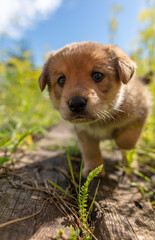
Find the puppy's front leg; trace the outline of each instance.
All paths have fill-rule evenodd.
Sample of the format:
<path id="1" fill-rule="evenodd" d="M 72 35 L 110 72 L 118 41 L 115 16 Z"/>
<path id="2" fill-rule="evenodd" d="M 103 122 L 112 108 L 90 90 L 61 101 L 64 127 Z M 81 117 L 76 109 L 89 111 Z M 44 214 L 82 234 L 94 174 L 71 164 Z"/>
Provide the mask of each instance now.
<path id="1" fill-rule="evenodd" d="M 83 160 L 84 162 L 84 166 L 82 174 L 85 178 L 87 177 L 90 171 L 94 170 L 94 169 L 102 164 L 103 164 L 103 162 L 100 149 L 99 148 L 99 140 L 97 140 L 88 135 L 85 131 L 77 131 L 77 134 L 81 151 Z M 101 174 L 100 172 L 100 176 L 104 176 L 105 172 L 103 167 Z"/>
<path id="2" fill-rule="evenodd" d="M 127 150 L 131 150 L 131 149 L 135 148 L 135 146 L 139 138 L 142 131 L 143 126 L 145 121 L 145 119 L 141 119 L 143 120 L 138 120 L 134 122 L 129 125 L 119 133 L 117 137 L 115 137 L 115 140 L 118 146 L 123 149 Z"/>

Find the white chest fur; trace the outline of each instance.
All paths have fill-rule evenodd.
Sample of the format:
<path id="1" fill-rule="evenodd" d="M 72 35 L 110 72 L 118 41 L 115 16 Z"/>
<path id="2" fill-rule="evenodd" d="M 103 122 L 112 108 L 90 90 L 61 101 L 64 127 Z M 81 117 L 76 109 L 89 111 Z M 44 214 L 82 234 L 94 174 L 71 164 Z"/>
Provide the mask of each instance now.
<path id="1" fill-rule="evenodd" d="M 87 133 L 89 135 L 93 137 L 98 139 L 102 139 L 103 140 L 112 138 L 112 135 L 115 129 L 115 127 L 111 125 L 112 126 L 110 126 L 106 124 L 102 125 L 104 124 L 100 123 L 96 124 L 80 124 L 76 125 L 77 132 L 78 131 L 83 131 Z"/>

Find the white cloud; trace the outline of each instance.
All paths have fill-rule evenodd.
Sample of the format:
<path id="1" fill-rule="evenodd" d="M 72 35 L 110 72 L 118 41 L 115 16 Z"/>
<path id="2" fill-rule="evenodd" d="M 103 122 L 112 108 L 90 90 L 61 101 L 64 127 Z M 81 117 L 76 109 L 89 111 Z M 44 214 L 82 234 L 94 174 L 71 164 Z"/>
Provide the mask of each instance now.
<path id="1" fill-rule="evenodd" d="M 32 26 L 37 22 L 41 20 L 46 19 L 49 15 L 57 10 L 60 6 L 62 2 L 62 0 L 3 0 L 1 1 L 0 10 L 0 34 L 6 34 L 10 37 L 15 39 L 19 39 L 21 37 L 24 30 L 27 29 Z"/>

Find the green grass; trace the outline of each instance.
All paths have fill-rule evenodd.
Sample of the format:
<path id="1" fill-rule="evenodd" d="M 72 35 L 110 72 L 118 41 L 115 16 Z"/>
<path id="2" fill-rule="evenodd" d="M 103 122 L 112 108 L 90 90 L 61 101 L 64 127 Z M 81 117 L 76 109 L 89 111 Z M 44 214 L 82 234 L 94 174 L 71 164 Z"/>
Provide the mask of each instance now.
<path id="1" fill-rule="evenodd" d="M 43 134 L 47 131 L 45 130 L 58 122 L 59 116 L 57 112 L 50 107 L 50 102 L 47 93 L 41 94 L 38 84 L 38 79 L 41 71 L 34 67 L 29 58 L 26 54 L 28 52 L 23 52 L 22 55 L 23 58 L 17 58 L 12 56 L 8 56 L 7 60 L 0 62 L 0 126 L 0 144 L 1 152 L 6 154 L 0 158 L 0 164 L 10 159 L 15 151 L 24 144 L 27 146 L 31 145 L 33 142 L 33 136 L 37 134 Z"/>

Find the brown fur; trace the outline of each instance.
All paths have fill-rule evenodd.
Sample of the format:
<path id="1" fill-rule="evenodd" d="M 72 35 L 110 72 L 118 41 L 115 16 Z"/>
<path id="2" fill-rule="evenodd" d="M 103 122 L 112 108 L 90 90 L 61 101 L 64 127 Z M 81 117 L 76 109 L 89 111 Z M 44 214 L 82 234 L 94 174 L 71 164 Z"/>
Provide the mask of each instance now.
<path id="1" fill-rule="evenodd" d="M 140 83 L 134 75 L 136 67 L 135 63 L 122 51 L 118 47 L 111 45 L 103 45 L 98 43 L 88 42 L 81 42 L 68 45 L 61 49 L 50 54 L 39 80 L 40 87 L 43 92 L 46 85 L 48 85 L 49 95 L 54 107 L 58 110 L 64 119 L 74 123 L 79 141 L 84 161 L 83 175 L 86 176 L 93 169 L 103 163 L 99 146 L 100 140 L 108 138 L 114 138 L 119 148 L 128 149 L 134 148 L 137 141 L 140 135 L 147 116 L 149 111 L 149 105 L 148 94 L 142 83 Z M 68 106 L 69 99 L 78 96 L 87 99 L 87 105 L 82 113 L 71 112 Z M 92 78 L 92 72 L 100 72 L 105 75 L 104 79 L 99 82 L 95 82 Z M 59 77 L 66 76 L 64 87 L 60 87 L 57 82 Z M 104 175 L 104 169 L 102 173 Z"/>

